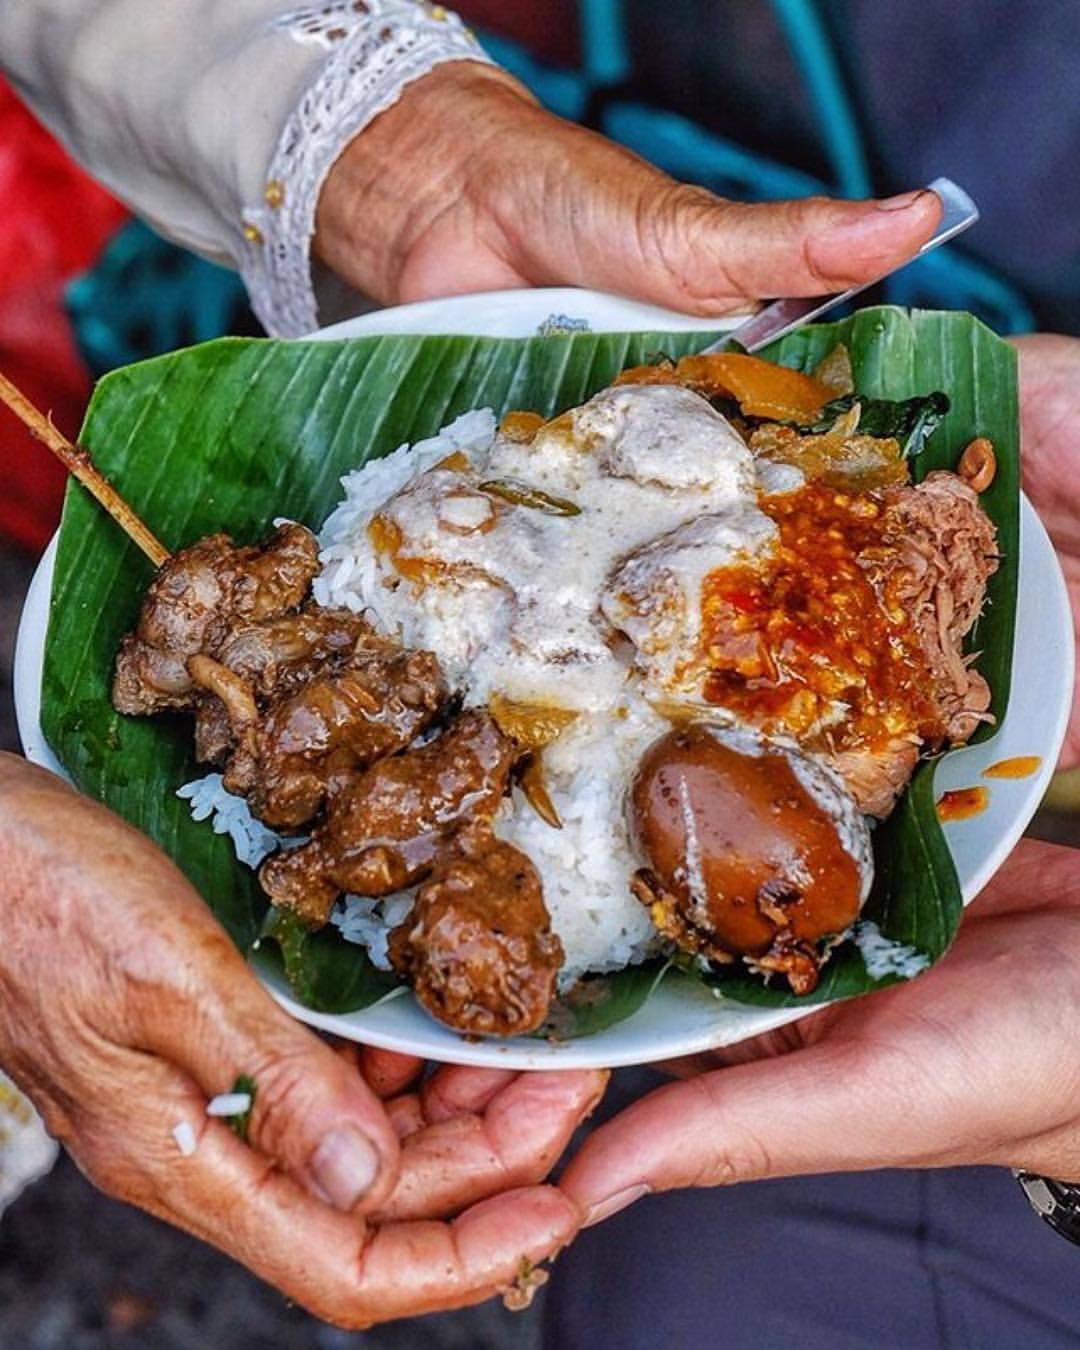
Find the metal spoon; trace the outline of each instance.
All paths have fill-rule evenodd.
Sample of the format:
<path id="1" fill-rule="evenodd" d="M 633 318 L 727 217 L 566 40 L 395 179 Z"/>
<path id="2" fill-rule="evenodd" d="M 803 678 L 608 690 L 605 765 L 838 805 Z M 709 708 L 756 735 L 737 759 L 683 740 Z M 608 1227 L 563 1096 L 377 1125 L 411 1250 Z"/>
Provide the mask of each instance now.
<path id="1" fill-rule="evenodd" d="M 755 352 L 781 336 L 810 322 L 884 279 L 880 277 L 837 294 L 812 297 L 779 299 L 770 304 L 746 322 L 703 349 L 704 354 L 723 351 L 731 344 L 737 343 L 748 352 Z M 979 219 L 979 210 L 970 196 L 949 178 L 938 177 L 927 186 L 943 201 L 943 215 L 935 232 L 923 245 L 915 257 L 921 257 L 966 230 Z"/>

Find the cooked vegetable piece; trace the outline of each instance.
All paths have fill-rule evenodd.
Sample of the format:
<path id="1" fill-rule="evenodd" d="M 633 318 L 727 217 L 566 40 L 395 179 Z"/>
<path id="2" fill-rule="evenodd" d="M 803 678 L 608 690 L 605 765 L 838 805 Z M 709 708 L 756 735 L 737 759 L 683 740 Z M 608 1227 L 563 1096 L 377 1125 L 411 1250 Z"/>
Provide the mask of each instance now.
<path id="1" fill-rule="evenodd" d="M 251 1118 L 257 1092 L 257 1083 L 251 1076 L 241 1074 L 234 1080 L 230 1095 L 247 1096 L 249 1100 L 246 1109 L 235 1115 L 226 1118 L 227 1125 L 242 1142 L 247 1143 Z"/>
<path id="2" fill-rule="evenodd" d="M 489 701 L 489 711 L 501 731 L 527 750 L 539 750 L 554 741 L 579 715 L 576 711 L 552 705 L 512 700 L 501 694 L 494 694 Z"/>
<path id="3" fill-rule="evenodd" d="M 500 434 L 507 439 L 519 443 L 531 443 L 540 429 L 545 425 L 545 418 L 540 414 L 529 411 L 511 411 L 504 416 L 499 428 Z"/>
<path id="4" fill-rule="evenodd" d="M 542 511 L 547 514 L 559 516 L 575 516 L 581 514 L 581 508 L 573 502 L 549 494 L 538 488 L 514 479 L 487 480 L 479 484 L 479 490 L 506 501 L 511 504 Z"/>
<path id="5" fill-rule="evenodd" d="M 615 385 L 636 384 L 673 384 L 682 383 L 674 362 L 669 358 L 665 358 L 655 364 L 647 364 L 626 369 L 621 372 L 614 382 Z"/>
<path id="6" fill-rule="evenodd" d="M 554 829 L 562 829 L 562 821 L 546 787 L 540 751 L 529 753 L 521 762 L 517 772 L 519 785 L 528 803 L 542 820 Z"/>
<path id="7" fill-rule="evenodd" d="M 893 438 L 878 438 L 863 434 L 846 434 L 843 429 L 820 435 L 800 435 L 795 428 L 777 423 L 766 423 L 754 429 L 749 438 L 750 448 L 758 458 L 797 466 L 810 481 L 817 481 L 841 491 L 859 492 L 908 483 L 909 469 L 898 441 Z"/>
<path id="8" fill-rule="evenodd" d="M 855 384 L 850 354 L 845 344 L 839 342 L 818 364 L 811 373 L 812 377 L 840 396 L 855 393 Z"/>
<path id="9" fill-rule="evenodd" d="M 805 430 L 814 433 L 825 433 L 832 430 L 837 418 L 850 410 L 857 401 L 860 405 L 859 431 L 865 435 L 880 438 L 893 438 L 898 441 L 906 458 L 915 458 L 950 410 L 950 401 L 944 393 L 934 392 L 929 394 L 898 401 L 868 398 L 849 395 L 829 401 Z M 802 425 L 799 419 L 788 417 L 776 419 Z"/>
<path id="10" fill-rule="evenodd" d="M 798 371 L 753 356 L 731 352 L 724 353 L 684 357 L 677 363 L 676 372 L 679 382 L 689 385 L 711 397 L 718 394 L 733 397 L 739 404 L 744 415 L 802 424 L 814 422 L 836 392 L 823 383 Z"/>

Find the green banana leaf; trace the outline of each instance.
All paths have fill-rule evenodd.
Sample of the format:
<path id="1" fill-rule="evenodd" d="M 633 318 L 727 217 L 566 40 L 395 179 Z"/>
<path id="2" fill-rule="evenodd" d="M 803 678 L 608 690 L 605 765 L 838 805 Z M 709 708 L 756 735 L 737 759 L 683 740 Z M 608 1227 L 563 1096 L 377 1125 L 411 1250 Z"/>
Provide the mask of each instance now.
<path id="1" fill-rule="evenodd" d="M 527 408 L 550 416 L 579 402 L 660 348 L 675 356 L 701 348 L 705 334 L 554 335 L 526 340 L 391 336 L 327 343 L 224 339 L 116 371 L 99 383 L 87 415 L 81 442 L 165 544 L 175 550 L 216 529 L 248 542 L 265 535 L 273 518 L 284 514 L 317 528 L 337 502 L 341 474 L 406 442 L 428 437 L 465 410 Z M 266 909 L 253 873 L 236 862 L 228 840 L 192 820 L 176 788 L 206 771 L 193 761 L 191 725 L 187 718 L 122 719 L 109 704 L 110 673 L 119 640 L 133 623 L 151 570 L 144 558 L 76 485 L 66 497 L 52 598 L 44 677 L 43 722 L 46 738 L 77 784 L 145 832 L 176 860 L 242 949 L 257 939 Z M 973 642 L 994 692 L 993 711 L 1000 720 L 1007 705 L 1017 578 L 1019 461 L 1015 360 L 1012 349 L 969 315 L 879 308 L 789 335 L 765 355 L 807 371 L 840 339 L 849 345 L 859 392 L 888 399 L 945 390 L 953 408 L 916 462 L 916 475 L 954 464 L 961 449 L 975 434 L 990 436 L 998 452 L 999 474 L 983 501 L 998 526 L 1003 560 Z M 875 832 L 877 882 L 866 912 L 885 934 L 936 961 L 949 946 L 959 921 L 961 899 L 954 868 L 934 812 L 933 764 L 926 764 L 890 822 Z M 347 1011 L 386 995 L 386 980 L 370 968 L 363 950 L 327 936 L 317 943 L 293 943 L 289 953 L 294 991 L 330 1011 Z M 610 990 L 562 1020 L 566 1035 L 591 1033 L 635 1010 L 655 985 L 655 970 L 612 977 Z M 892 981 L 873 981 L 850 942 L 834 956 L 814 1000 L 855 995 Z M 797 999 L 737 973 L 717 977 L 726 996 L 777 1007 Z"/>

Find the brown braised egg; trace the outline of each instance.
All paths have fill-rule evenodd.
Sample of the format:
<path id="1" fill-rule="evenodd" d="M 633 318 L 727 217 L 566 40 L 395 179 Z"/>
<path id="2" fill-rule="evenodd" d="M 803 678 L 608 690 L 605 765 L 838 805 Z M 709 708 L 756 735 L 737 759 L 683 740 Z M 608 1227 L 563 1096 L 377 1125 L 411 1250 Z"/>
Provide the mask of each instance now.
<path id="1" fill-rule="evenodd" d="M 782 974 L 796 994 L 812 992 L 830 947 L 855 922 L 870 887 L 872 862 L 868 829 L 854 802 L 829 770 L 788 744 L 767 741 L 750 731 L 696 722 L 662 736 L 643 754 L 630 795 L 631 826 L 636 846 L 645 863 L 632 885 L 660 933 L 684 951 L 722 964 L 741 959 L 762 972 Z"/>

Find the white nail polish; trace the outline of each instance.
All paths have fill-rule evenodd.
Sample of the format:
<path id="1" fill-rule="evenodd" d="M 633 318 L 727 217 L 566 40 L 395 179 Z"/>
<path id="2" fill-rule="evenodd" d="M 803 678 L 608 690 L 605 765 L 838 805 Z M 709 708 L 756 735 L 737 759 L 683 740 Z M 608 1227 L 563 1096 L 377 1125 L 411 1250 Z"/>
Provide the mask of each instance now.
<path id="1" fill-rule="evenodd" d="M 608 1219 L 650 1193 L 651 1189 L 647 1184 L 641 1183 L 623 1189 L 592 1206 L 587 1214 L 583 1227 L 589 1227 Z"/>

